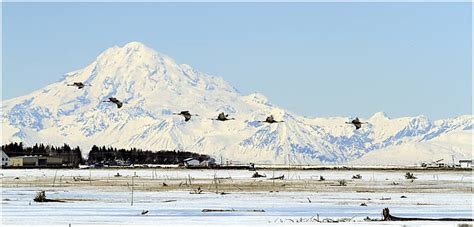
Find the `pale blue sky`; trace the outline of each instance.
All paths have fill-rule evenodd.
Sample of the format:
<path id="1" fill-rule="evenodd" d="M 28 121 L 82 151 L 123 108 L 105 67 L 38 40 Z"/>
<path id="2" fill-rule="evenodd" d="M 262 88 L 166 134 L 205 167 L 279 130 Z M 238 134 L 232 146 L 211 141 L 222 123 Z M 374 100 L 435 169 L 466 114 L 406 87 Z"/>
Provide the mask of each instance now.
<path id="1" fill-rule="evenodd" d="M 423 115 L 436 119 L 471 113 L 471 35 L 471 3 L 218 3 L 3 3 L 3 77 L 2 92 L 4 100 L 26 94 L 58 80 L 65 73 L 85 67 L 100 53 L 109 47 L 133 41 L 139 41 L 156 50 L 172 57 L 179 63 L 186 63 L 201 71 L 223 77 L 244 94 L 257 91 L 266 95 L 274 104 L 306 116 L 353 116 L 368 117 L 378 111 L 384 111 L 391 117 Z"/>

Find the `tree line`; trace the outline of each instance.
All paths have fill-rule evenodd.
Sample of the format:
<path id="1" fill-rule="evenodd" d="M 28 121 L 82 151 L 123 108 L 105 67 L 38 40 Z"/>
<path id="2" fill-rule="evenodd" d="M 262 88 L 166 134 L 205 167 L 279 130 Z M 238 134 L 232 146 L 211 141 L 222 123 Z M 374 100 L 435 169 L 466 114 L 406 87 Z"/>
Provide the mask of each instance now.
<path id="1" fill-rule="evenodd" d="M 135 148 L 127 149 L 119 149 L 112 147 L 101 146 L 93 145 L 90 151 L 87 159 L 83 159 L 81 150 L 79 147 L 71 148 L 67 143 L 61 146 L 45 145 L 41 143 L 33 145 L 32 147 L 24 146 L 23 143 L 12 142 L 1 146 L 2 150 L 10 157 L 21 156 L 34 156 L 55 157 L 62 158 L 62 163 L 67 166 L 76 167 L 80 164 L 84 164 L 88 163 L 95 164 L 103 164 L 114 165 L 121 164 L 125 165 L 132 164 L 176 164 L 183 163 L 184 160 L 188 158 L 193 158 L 200 161 L 209 160 L 211 156 L 185 151 L 172 150 L 174 151 L 162 150 L 158 151 L 144 150 Z"/>
<path id="2" fill-rule="evenodd" d="M 157 152 L 148 150 L 144 150 L 135 148 L 127 149 L 119 149 L 111 147 L 104 147 L 106 146 L 99 147 L 95 145 L 91 148 L 88 159 L 89 162 L 96 163 L 102 162 L 109 163 L 114 162 L 118 160 L 123 161 L 128 164 L 176 164 L 183 163 L 183 159 L 192 158 L 199 160 L 201 162 L 210 159 L 210 156 L 186 151 L 182 151 L 174 150 L 173 151 L 163 150 Z"/>

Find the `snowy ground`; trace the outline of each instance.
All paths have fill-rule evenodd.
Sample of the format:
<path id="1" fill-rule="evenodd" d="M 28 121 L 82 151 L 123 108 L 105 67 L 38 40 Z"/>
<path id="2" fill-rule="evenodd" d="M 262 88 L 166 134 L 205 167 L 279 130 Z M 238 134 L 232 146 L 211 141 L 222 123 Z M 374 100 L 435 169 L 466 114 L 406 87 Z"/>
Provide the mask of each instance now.
<path id="1" fill-rule="evenodd" d="M 403 171 L 376 171 L 358 172 L 363 176 L 363 180 L 350 180 L 355 171 L 261 171 L 269 176 L 284 174 L 291 179 L 277 182 L 262 179 L 258 181 L 250 178 L 252 172 L 241 170 L 65 170 L 2 170 L 2 224 L 20 225 L 113 224 L 129 225 L 174 224 L 222 224 L 226 223 L 259 225 L 294 224 L 298 220 L 303 220 L 303 224 L 315 224 L 313 217 L 323 219 L 350 218 L 360 221 L 365 217 L 380 218 L 382 209 L 386 207 L 390 208 L 392 215 L 406 217 L 472 217 L 472 176 L 470 172 L 458 171 L 414 172 L 418 179 L 412 183 L 403 179 Z M 265 185 L 259 190 L 222 190 L 230 193 L 224 195 L 216 194 L 206 181 L 213 181 L 214 176 L 232 178 L 227 180 L 237 187 L 246 188 L 246 184 L 252 184 L 270 182 L 270 186 Z M 66 202 L 38 203 L 31 201 L 38 190 L 46 190 L 46 195 L 52 199 L 61 199 Z M 261 209 L 266 211 L 257 213 L 247 212 L 204 213 L 201 209 L 225 209 L 248 210 Z M 151 181 L 160 184 L 167 182 L 170 186 L 148 191 L 146 185 L 152 186 Z M 335 183 L 331 179 L 345 179 L 349 182 L 347 187 L 329 186 Z M 73 176 L 92 177 L 92 181 L 86 181 L 75 184 L 71 181 Z M 172 187 L 187 178 L 191 178 L 195 183 L 186 187 Z M 134 203 L 131 207 L 131 178 L 134 174 L 138 176 L 134 180 Z M 328 180 L 326 185 L 312 182 L 322 174 Z M 202 194 L 189 194 L 198 184 L 205 190 Z M 304 187 L 277 187 L 281 184 L 298 185 L 298 182 L 306 182 Z M 373 185 L 374 189 L 393 188 L 385 191 L 376 190 L 372 193 L 368 185 Z M 424 189 L 419 193 L 415 192 L 411 184 Z M 149 210 L 148 215 L 140 215 L 142 210 Z M 119 171 L 122 177 L 112 177 Z M 222 184 L 217 187 L 228 189 Z M 400 184 L 390 186 L 394 181 Z M 359 206 L 364 202 L 368 206 Z M 400 198 L 403 194 L 408 198 Z M 363 224 L 368 222 L 357 222 Z"/>

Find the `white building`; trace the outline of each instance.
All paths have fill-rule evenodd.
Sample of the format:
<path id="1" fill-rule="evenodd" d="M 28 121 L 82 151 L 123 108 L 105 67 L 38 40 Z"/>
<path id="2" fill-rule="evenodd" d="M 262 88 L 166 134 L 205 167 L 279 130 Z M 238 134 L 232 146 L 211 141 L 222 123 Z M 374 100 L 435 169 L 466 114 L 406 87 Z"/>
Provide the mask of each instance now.
<path id="1" fill-rule="evenodd" d="M 463 168 L 472 168 L 472 160 L 459 160 L 460 167 Z"/>
<path id="2" fill-rule="evenodd" d="M 8 156 L 2 149 L 2 168 L 3 166 L 7 166 L 9 165 L 9 161 L 10 161 Z"/>
<path id="3" fill-rule="evenodd" d="M 201 166 L 210 167 L 212 167 L 216 165 L 215 160 L 214 158 L 210 158 L 210 159 L 204 161 L 200 163 Z"/>
<path id="4" fill-rule="evenodd" d="M 186 167 L 191 166 L 199 166 L 200 164 L 199 160 L 192 158 L 188 158 L 183 160 L 184 164 Z"/>

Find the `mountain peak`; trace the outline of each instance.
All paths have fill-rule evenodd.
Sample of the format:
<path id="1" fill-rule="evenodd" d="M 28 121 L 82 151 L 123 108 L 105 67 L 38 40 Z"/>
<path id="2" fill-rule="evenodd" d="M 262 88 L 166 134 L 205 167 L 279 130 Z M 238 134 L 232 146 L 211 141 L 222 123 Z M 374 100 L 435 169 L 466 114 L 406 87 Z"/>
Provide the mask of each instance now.
<path id="1" fill-rule="evenodd" d="M 118 52 L 124 53 L 128 56 L 133 56 L 138 55 L 154 57 L 167 58 L 171 59 L 171 58 L 163 54 L 158 52 L 152 48 L 151 48 L 140 42 L 139 42 L 133 41 L 135 42 L 131 42 L 127 43 L 122 47 L 117 48 Z"/>
<path id="2" fill-rule="evenodd" d="M 134 49 L 144 48 L 148 48 L 147 46 L 140 42 L 136 41 L 131 41 L 133 42 L 130 42 L 124 45 L 123 48 Z"/>
<path id="3" fill-rule="evenodd" d="M 75 81 L 84 81 L 95 86 L 88 89 L 88 93 L 95 97 L 103 98 L 113 96 L 138 99 L 139 98 L 157 96 L 174 96 L 187 94 L 190 97 L 200 97 L 209 92 L 226 92 L 235 93 L 235 89 L 221 78 L 211 76 L 193 69 L 191 66 L 177 63 L 171 57 L 160 53 L 140 42 L 129 42 L 122 46 L 114 46 L 101 53 L 93 62 L 67 79 L 69 84 Z"/>
<path id="4" fill-rule="evenodd" d="M 164 54 L 160 53 L 140 42 L 133 41 L 126 44 L 122 46 L 116 46 L 109 48 L 100 54 L 96 59 L 97 63 L 103 68 L 105 66 L 119 68 L 126 66 L 129 68 L 136 67 L 141 67 L 144 65 L 149 68 L 155 68 L 159 65 L 166 65 L 170 67 L 177 67 L 177 63 L 170 57 Z"/>
<path id="5" fill-rule="evenodd" d="M 117 49 L 120 50 L 118 51 L 124 52 L 131 56 L 132 55 L 136 54 L 154 56 L 158 56 L 162 58 L 164 57 L 167 58 L 171 58 L 159 52 L 158 52 L 142 43 L 140 42 L 135 41 L 127 43 L 122 47 Z"/>
<path id="6" fill-rule="evenodd" d="M 151 48 L 148 47 L 142 43 L 138 42 L 130 42 L 121 47 L 120 46 L 116 46 L 109 48 L 100 54 L 96 59 L 99 62 L 116 62 L 114 63 L 120 62 L 121 64 L 126 63 L 120 61 L 127 61 L 128 64 L 133 58 L 137 61 L 142 61 L 146 59 L 149 61 L 153 61 L 153 59 L 166 58 L 166 59 L 170 58 L 166 56 L 157 52 Z"/>

